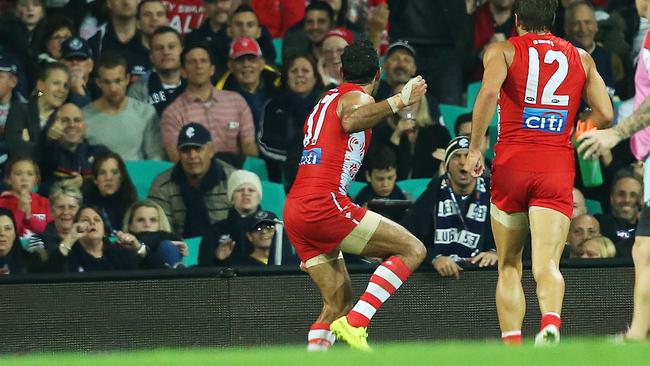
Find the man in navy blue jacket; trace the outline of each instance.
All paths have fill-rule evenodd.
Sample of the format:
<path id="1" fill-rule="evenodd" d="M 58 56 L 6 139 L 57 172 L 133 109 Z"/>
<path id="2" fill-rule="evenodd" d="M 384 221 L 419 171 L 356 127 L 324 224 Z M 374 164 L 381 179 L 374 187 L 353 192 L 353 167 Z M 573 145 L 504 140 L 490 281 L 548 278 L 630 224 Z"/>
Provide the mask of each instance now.
<path id="1" fill-rule="evenodd" d="M 453 139 L 447 147 L 444 162 L 447 172 L 441 176 L 432 180 L 427 189 L 418 199 L 402 221 L 402 225 L 406 228 L 427 246 L 427 259 L 441 276 L 453 276 L 458 278 L 462 269 L 458 262 L 468 262 L 482 267 L 495 265 L 497 261 L 494 242 L 491 229 L 489 207 L 490 207 L 489 180 L 483 177 L 473 178 L 469 171 L 463 170 L 469 147 L 469 137 L 460 136 Z"/>

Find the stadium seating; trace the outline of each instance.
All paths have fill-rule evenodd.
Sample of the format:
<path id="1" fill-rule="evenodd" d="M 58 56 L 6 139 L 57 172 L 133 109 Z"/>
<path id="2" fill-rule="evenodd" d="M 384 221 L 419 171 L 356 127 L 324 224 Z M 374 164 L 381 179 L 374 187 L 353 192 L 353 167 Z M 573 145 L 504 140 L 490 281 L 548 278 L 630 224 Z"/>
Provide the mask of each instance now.
<path id="1" fill-rule="evenodd" d="M 262 181 L 263 198 L 261 202 L 261 207 L 265 210 L 271 211 L 277 215 L 279 219 L 282 219 L 282 213 L 286 197 L 284 186 L 282 184 L 266 181 Z"/>
<path id="2" fill-rule="evenodd" d="M 354 200 L 358 194 L 367 184 L 368 183 L 356 181 L 352 181 L 349 186 L 348 191 L 348 195 Z"/>
<path id="3" fill-rule="evenodd" d="M 255 157 L 247 156 L 243 164 L 242 169 L 250 171 L 258 175 L 259 179 L 263 181 L 268 181 L 269 179 L 268 172 L 265 161 L 262 159 Z"/>
<path id="4" fill-rule="evenodd" d="M 476 98 L 481 87 L 482 83 L 480 81 L 478 82 L 470 83 L 467 88 L 466 95 L 467 93 L 467 108 L 471 109 L 472 111 L 476 100 Z"/>
<path id="5" fill-rule="evenodd" d="M 194 237 L 190 238 L 186 238 L 182 240 L 188 245 L 188 255 L 185 257 L 183 257 L 183 266 L 188 267 L 194 266 L 198 264 L 198 259 L 200 243 L 201 243 L 202 237 Z"/>
<path id="6" fill-rule="evenodd" d="M 452 137 L 455 137 L 454 129 L 454 125 L 456 120 L 458 116 L 465 113 L 469 113 L 471 110 L 465 107 L 461 106 L 446 104 L 440 104 L 439 106 L 442 117 L 446 127 L 447 127 Z"/>
<path id="7" fill-rule="evenodd" d="M 601 214 L 603 213 L 602 207 L 600 201 L 588 199 L 585 199 L 585 204 L 587 208 L 587 211 L 590 215 Z"/>
<path id="8" fill-rule="evenodd" d="M 274 38 L 272 42 L 276 52 L 276 58 L 275 62 L 279 67 L 282 63 L 282 57 L 283 43 L 283 39 L 281 38 Z"/>
<path id="9" fill-rule="evenodd" d="M 150 187 L 154 179 L 162 172 L 173 166 L 173 163 L 167 161 L 147 160 L 133 160 L 124 162 L 128 173 L 138 193 L 138 199 L 146 199 Z"/>
<path id="10" fill-rule="evenodd" d="M 432 179 L 426 178 L 418 178 L 414 179 L 399 181 L 397 183 L 398 187 L 410 198 L 415 200 L 425 191 L 427 186 Z"/>

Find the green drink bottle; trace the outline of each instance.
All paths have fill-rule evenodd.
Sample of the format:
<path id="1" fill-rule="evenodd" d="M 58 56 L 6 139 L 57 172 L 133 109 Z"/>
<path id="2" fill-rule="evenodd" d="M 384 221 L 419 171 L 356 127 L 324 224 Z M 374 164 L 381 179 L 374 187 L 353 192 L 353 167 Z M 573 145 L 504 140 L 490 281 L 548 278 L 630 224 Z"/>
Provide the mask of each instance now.
<path id="1" fill-rule="evenodd" d="M 587 187 L 596 187 L 602 185 L 603 181 L 601 166 L 598 157 L 593 157 L 589 159 L 585 159 L 582 154 L 578 153 L 578 158 L 579 168 L 583 183 Z M 582 133 L 596 129 L 591 120 L 587 120 L 587 122 L 577 121 L 576 136 L 577 139 Z"/>

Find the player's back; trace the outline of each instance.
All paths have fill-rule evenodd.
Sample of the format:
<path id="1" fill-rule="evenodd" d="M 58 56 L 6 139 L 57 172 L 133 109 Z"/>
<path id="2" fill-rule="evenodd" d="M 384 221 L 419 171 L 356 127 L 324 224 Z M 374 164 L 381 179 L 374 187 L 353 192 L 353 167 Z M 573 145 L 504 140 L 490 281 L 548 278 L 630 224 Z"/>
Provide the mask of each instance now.
<path id="1" fill-rule="evenodd" d="M 528 170 L 545 170 L 557 168 L 558 161 L 564 161 L 564 167 L 573 169 L 573 151 L 570 141 L 570 137 L 577 111 L 579 107 L 586 79 L 586 75 L 578 49 L 566 41 L 549 34 L 540 35 L 533 33 L 527 33 L 522 36 L 513 37 L 508 40 L 514 47 L 514 56 L 499 95 L 499 129 L 497 145 L 495 147 L 495 162 L 505 162 L 517 165 Z"/>
<path id="2" fill-rule="evenodd" d="M 304 128 L 303 151 L 300 161 L 297 175 L 288 197 L 293 198 L 316 194 L 324 194 L 328 195 L 332 192 L 346 195 L 350 183 L 354 178 L 359 169 L 370 142 L 371 131 L 369 130 L 348 134 L 343 130 L 340 118 L 337 114 L 337 108 L 340 98 L 346 93 L 353 91 L 364 91 L 361 87 L 355 84 L 346 83 L 328 91 L 315 106 L 305 122 Z"/>

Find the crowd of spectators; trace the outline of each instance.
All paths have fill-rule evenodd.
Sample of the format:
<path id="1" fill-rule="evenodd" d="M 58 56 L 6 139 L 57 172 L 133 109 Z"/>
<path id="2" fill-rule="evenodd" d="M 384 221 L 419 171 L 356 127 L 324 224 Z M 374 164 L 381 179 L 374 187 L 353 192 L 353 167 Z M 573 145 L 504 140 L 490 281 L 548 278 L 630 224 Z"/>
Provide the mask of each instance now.
<path id="1" fill-rule="evenodd" d="M 248 156 L 264 160 L 270 181 L 291 188 L 302 150 L 303 124 L 323 92 L 340 84 L 341 55 L 346 45 L 358 40 L 369 40 L 382 57 L 383 73 L 373 96 L 379 101 L 395 94 L 413 76 L 420 74 L 427 80 L 429 93 L 419 102 L 375 126 L 371 146 L 356 180 L 367 182 L 354 201 L 401 223 L 428 246 L 428 259 L 424 265 L 431 266 L 441 275 L 458 277 L 464 265 L 492 266 L 497 262 L 490 224 L 490 135 L 481 143 L 487 169 L 483 177 L 473 178 L 464 168 L 472 122 L 471 112 L 449 121 L 441 112 L 440 104 L 466 105 L 468 84 L 482 80 L 482 57 L 488 45 L 516 35 L 513 0 L 200 0 L 106 0 L 82 1 L 9 0 L 0 11 L 0 274 L 183 267 L 183 257 L 189 255 L 188 239 L 199 237 L 198 266 L 274 265 L 279 254 L 283 263 L 298 264 L 276 214 L 262 206 L 263 186 L 259 176 L 241 168 Z M 629 257 L 642 204 L 643 174 L 626 141 L 599 157 L 605 183 L 588 188 L 577 173 L 574 192 L 574 212 L 563 258 Z M 622 117 L 634 93 L 634 66 L 649 25 L 637 15 L 633 0 L 560 0 L 554 32 L 591 54 Z M 132 160 L 165 160 L 174 163 L 153 180 L 146 200 L 140 200 L 125 163 Z M 424 178 L 423 193 L 414 197 L 395 182 Z M 579 118 L 589 117 L 585 108 Z"/>

